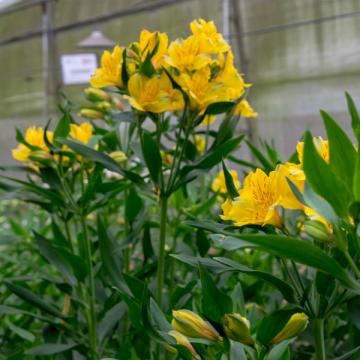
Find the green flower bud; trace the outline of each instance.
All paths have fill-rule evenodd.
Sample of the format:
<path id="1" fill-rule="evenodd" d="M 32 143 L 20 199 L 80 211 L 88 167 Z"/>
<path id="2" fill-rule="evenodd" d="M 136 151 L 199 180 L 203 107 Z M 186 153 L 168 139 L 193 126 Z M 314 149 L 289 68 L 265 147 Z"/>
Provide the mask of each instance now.
<path id="1" fill-rule="evenodd" d="M 112 106 L 110 102 L 106 101 L 100 101 L 102 102 L 98 102 L 96 105 L 97 108 L 102 111 L 108 111 L 110 110 Z"/>
<path id="2" fill-rule="evenodd" d="M 110 153 L 109 156 L 118 163 L 120 163 L 126 160 L 127 158 L 126 154 L 124 152 L 120 151 L 114 151 Z"/>
<path id="3" fill-rule="evenodd" d="M 84 90 L 85 93 L 87 98 L 91 101 L 111 101 L 111 97 L 109 94 L 102 90 L 90 87 Z"/>
<path id="4" fill-rule="evenodd" d="M 250 333 L 250 322 L 244 317 L 237 313 L 227 314 L 223 317 L 222 321 L 224 330 L 227 337 L 232 340 L 248 345 L 253 345 L 255 342 Z"/>
<path id="5" fill-rule="evenodd" d="M 204 320 L 198 315 L 190 310 L 179 310 L 177 311 L 173 310 L 173 319 L 171 324 L 173 328 L 181 333 L 186 336 L 196 338 L 200 338 L 209 340 L 214 341 L 219 341 L 221 338 L 214 328 L 211 325 L 211 324 Z"/>
<path id="6" fill-rule="evenodd" d="M 295 337 L 305 330 L 308 324 L 308 316 L 304 313 L 296 313 L 291 316 L 291 317 L 287 323 L 284 327 L 272 340 L 272 344 L 277 344 L 285 340 Z"/>
<path id="7" fill-rule="evenodd" d="M 318 221 L 310 220 L 311 221 L 306 221 L 304 224 L 304 230 L 307 234 L 315 239 L 325 241 L 331 241 L 332 237 L 332 235 L 329 231 L 325 224 L 322 223 Z"/>
<path id="8" fill-rule="evenodd" d="M 82 117 L 90 119 L 102 119 L 103 117 L 103 116 L 102 112 L 93 109 L 85 108 L 80 110 L 80 114 L 78 114 Z"/>

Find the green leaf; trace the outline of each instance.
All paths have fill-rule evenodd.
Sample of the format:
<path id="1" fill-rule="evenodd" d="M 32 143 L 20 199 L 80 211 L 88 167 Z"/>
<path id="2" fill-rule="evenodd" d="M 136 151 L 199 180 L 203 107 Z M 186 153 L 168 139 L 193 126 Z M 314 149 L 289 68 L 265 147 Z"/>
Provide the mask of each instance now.
<path id="1" fill-rule="evenodd" d="M 359 142 L 360 142 L 360 118 L 357 109 L 353 100 L 349 93 L 345 92 L 348 108 L 348 110 L 351 116 L 352 124 L 352 128 L 355 135 Z"/>
<path id="2" fill-rule="evenodd" d="M 257 337 L 256 335 L 257 340 L 265 345 L 269 344 L 271 341 L 283 328 L 294 313 L 301 311 L 301 309 L 291 309 L 289 310 L 280 310 L 272 312 L 271 314 L 263 318 L 261 322 L 257 331 Z"/>
<path id="3" fill-rule="evenodd" d="M 265 172 L 268 173 L 276 168 L 275 167 L 269 160 L 268 161 L 259 149 L 250 142 L 246 140 L 247 141 L 245 141 L 249 148 L 252 153 L 262 166 Z"/>
<path id="4" fill-rule="evenodd" d="M 135 219 L 144 206 L 143 201 L 136 191 L 136 190 L 132 185 L 129 192 L 126 200 L 125 213 L 126 217 L 129 222 L 130 223 L 135 220 Z"/>
<path id="5" fill-rule="evenodd" d="M 64 110 L 64 112 L 62 118 L 60 119 L 54 132 L 54 140 L 55 144 L 57 143 L 57 139 L 60 138 L 66 138 L 70 131 L 70 124 L 72 123 L 72 119 L 70 114 L 68 110 Z"/>
<path id="6" fill-rule="evenodd" d="M 269 353 L 266 358 L 266 360 L 290 360 L 290 355 L 289 344 L 294 340 L 286 340 L 288 341 L 284 341 L 277 345 L 273 347 Z"/>
<path id="7" fill-rule="evenodd" d="M 191 171 L 198 169 L 204 170 L 208 170 L 222 161 L 229 154 L 237 148 L 243 139 L 245 135 L 241 135 L 241 136 L 231 139 L 213 149 L 201 157 L 191 165 L 187 165 L 182 168 L 181 172 L 182 178 Z"/>
<path id="8" fill-rule="evenodd" d="M 216 102 L 218 103 L 213 103 L 208 106 L 206 110 L 206 114 L 209 115 L 216 115 L 221 114 L 227 112 L 233 108 L 236 103 L 234 102 Z"/>
<path id="9" fill-rule="evenodd" d="M 36 338 L 35 337 L 32 333 L 22 328 L 17 326 L 10 322 L 7 323 L 9 324 L 7 324 L 10 329 L 20 337 L 30 342 L 34 342 Z"/>
<path id="10" fill-rule="evenodd" d="M 121 71 L 121 75 L 122 81 L 125 86 L 127 86 L 129 79 L 129 75 L 127 69 L 127 50 L 125 47 L 122 54 L 123 60 Z"/>
<path id="11" fill-rule="evenodd" d="M 47 313 L 56 317 L 62 318 L 66 318 L 66 316 L 61 313 L 55 306 L 44 300 L 27 289 L 11 283 L 7 282 L 5 283 L 9 290 L 25 301 L 33 305 L 43 311 Z"/>
<path id="12" fill-rule="evenodd" d="M 318 153 L 313 142 L 313 138 L 310 132 L 305 132 L 304 151 L 304 171 L 308 182 L 316 193 L 328 201 L 332 206 L 335 212 L 341 217 L 346 217 L 348 212 L 348 206 L 351 198 L 348 190 L 344 183 L 333 173 L 329 166 L 321 157 Z"/>
<path id="13" fill-rule="evenodd" d="M 229 259 L 220 257 L 216 257 L 213 259 L 224 265 L 228 266 L 230 271 L 238 271 L 242 273 L 246 274 L 250 276 L 253 276 L 265 282 L 279 290 L 286 300 L 291 303 L 296 301 L 295 296 L 294 289 L 288 284 L 282 280 L 268 273 L 252 269 L 246 266 L 237 263 Z"/>
<path id="14" fill-rule="evenodd" d="M 61 139 L 60 142 L 66 145 L 72 149 L 72 150 L 81 155 L 100 164 L 109 170 L 120 174 L 129 180 L 139 185 L 144 185 L 142 177 L 135 173 L 124 169 L 114 160 L 109 156 L 102 152 L 94 150 L 90 147 L 73 140 L 65 139 Z"/>
<path id="15" fill-rule="evenodd" d="M 341 127 L 325 111 L 321 111 L 329 142 L 330 154 L 330 167 L 335 175 L 344 180 L 351 192 L 353 183 L 354 169 L 356 156 L 356 152 L 353 144 Z"/>
<path id="16" fill-rule="evenodd" d="M 226 187 L 229 195 L 230 195 L 231 199 L 233 199 L 239 196 L 239 194 L 234 184 L 233 179 L 231 174 L 228 170 L 226 166 L 224 161 L 222 161 L 222 165 L 224 174 Z"/>
<path id="17" fill-rule="evenodd" d="M 340 281 L 343 285 L 360 293 L 360 286 L 357 282 L 334 258 L 327 255 L 324 251 L 308 242 L 294 238 L 289 236 L 253 234 L 249 235 L 243 234 L 237 234 L 224 230 L 224 226 L 219 225 L 218 229 L 213 223 L 203 222 L 188 221 L 187 224 L 191 225 L 197 228 L 201 228 L 212 232 L 219 233 L 260 246 L 265 250 L 272 253 L 315 268 L 326 273 L 330 274 Z"/>
<path id="18" fill-rule="evenodd" d="M 145 131 L 143 134 L 142 144 L 143 144 L 142 148 L 143 154 L 144 159 L 149 171 L 151 178 L 155 184 L 159 185 L 161 171 L 162 167 L 162 160 L 160 152 L 158 145 L 154 140 L 150 133 Z"/>
<path id="19" fill-rule="evenodd" d="M 115 305 L 105 313 L 104 317 L 102 318 L 98 324 L 97 329 L 97 334 L 100 345 L 101 344 L 107 336 L 111 335 L 113 330 L 118 322 L 122 319 L 126 312 L 126 307 L 124 303 L 123 302 Z"/>
<path id="20" fill-rule="evenodd" d="M 360 352 L 360 346 L 359 346 L 354 349 L 339 357 L 333 360 L 359 360 Z"/>
<path id="21" fill-rule="evenodd" d="M 150 52 L 148 52 L 146 57 L 144 61 L 141 64 L 139 70 L 139 72 L 150 78 L 151 77 L 154 75 L 155 71 L 155 69 L 153 65 L 151 60 L 152 56 Z"/>
<path id="22" fill-rule="evenodd" d="M 204 266 L 199 262 L 200 280 L 201 280 L 202 292 L 201 300 L 202 304 L 202 311 L 205 317 L 218 323 L 220 323 L 224 315 L 228 313 L 232 313 L 232 301 L 230 297 L 221 291 L 217 288 L 216 284 L 209 274 Z"/>
<path id="23" fill-rule="evenodd" d="M 73 343 L 71 344 L 52 344 L 48 343 L 43 345 L 36 346 L 26 351 L 25 354 L 28 355 L 38 356 L 45 355 L 51 355 L 61 353 L 74 348 L 77 345 Z"/>

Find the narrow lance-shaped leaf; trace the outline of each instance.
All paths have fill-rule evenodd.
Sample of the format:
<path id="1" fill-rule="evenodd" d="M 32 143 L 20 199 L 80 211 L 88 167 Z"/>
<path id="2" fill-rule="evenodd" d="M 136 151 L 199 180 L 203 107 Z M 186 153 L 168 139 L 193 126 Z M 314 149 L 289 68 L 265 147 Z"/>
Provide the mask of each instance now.
<path id="1" fill-rule="evenodd" d="M 349 191 L 345 185 L 331 170 L 329 165 L 321 157 L 318 153 L 313 142 L 313 138 L 310 132 L 306 132 L 304 144 L 304 171 L 308 182 L 315 192 L 329 202 L 332 206 L 335 212 L 341 217 L 346 217 L 350 200 L 350 196 Z"/>
<path id="2" fill-rule="evenodd" d="M 333 172 L 346 183 L 351 192 L 353 182 L 354 170 L 356 156 L 356 152 L 354 146 L 349 138 L 339 125 L 330 117 L 330 115 L 323 111 L 320 112 L 322 116 L 326 130 L 329 142 L 330 154 L 330 167 Z"/>
<path id="3" fill-rule="evenodd" d="M 145 131 L 143 134 L 142 144 L 143 144 L 142 148 L 143 154 L 144 159 L 149 171 L 151 178 L 155 184 L 159 185 L 161 174 L 162 164 L 162 160 L 159 147 L 153 138 L 150 133 Z"/>
<path id="4" fill-rule="evenodd" d="M 231 174 L 227 168 L 224 161 L 222 161 L 222 165 L 224 174 L 225 182 L 226 186 L 229 196 L 233 199 L 239 196 L 238 190 L 236 188 Z"/>

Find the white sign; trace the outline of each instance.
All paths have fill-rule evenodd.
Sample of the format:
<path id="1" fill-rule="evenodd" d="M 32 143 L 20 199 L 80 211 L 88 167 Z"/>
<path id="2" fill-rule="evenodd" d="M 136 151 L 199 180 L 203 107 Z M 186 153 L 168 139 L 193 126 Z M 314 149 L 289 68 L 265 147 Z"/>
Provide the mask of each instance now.
<path id="1" fill-rule="evenodd" d="M 96 54 L 92 53 L 85 54 L 71 54 L 61 55 L 61 61 L 62 79 L 63 85 L 81 84 L 88 83 L 91 76 L 94 72 L 97 67 L 97 58 Z"/>

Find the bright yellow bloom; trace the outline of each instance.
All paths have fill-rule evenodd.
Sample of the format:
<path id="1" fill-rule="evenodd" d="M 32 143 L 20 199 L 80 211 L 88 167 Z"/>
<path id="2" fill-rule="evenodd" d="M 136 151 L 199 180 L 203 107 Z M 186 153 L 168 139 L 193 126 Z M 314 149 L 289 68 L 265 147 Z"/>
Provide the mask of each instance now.
<path id="1" fill-rule="evenodd" d="M 298 335 L 305 330 L 308 324 L 308 316 L 304 313 L 296 313 L 291 316 L 289 320 L 282 330 L 271 340 L 272 344 L 277 344 L 282 341 L 293 338 L 294 337 Z"/>
<path id="2" fill-rule="evenodd" d="M 222 36 L 222 34 L 218 33 L 215 23 L 212 21 L 207 22 L 203 19 L 198 19 L 191 22 L 190 26 L 191 30 L 194 35 L 203 39 L 202 44 L 201 51 L 205 53 L 212 54 L 216 54 L 221 52 L 225 52 L 229 50 L 229 46 Z"/>
<path id="3" fill-rule="evenodd" d="M 250 324 L 249 320 L 242 316 L 238 313 L 234 313 L 232 314 L 227 314 L 223 317 L 222 321 L 225 333 L 228 338 L 235 341 L 248 345 L 253 345 L 255 342 L 250 333 Z"/>
<path id="4" fill-rule="evenodd" d="M 201 69 L 211 63 L 212 61 L 211 57 L 206 55 L 201 52 L 201 43 L 199 37 L 191 36 L 184 40 L 177 39 L 170 44 L 168 51 L 168 55 L 165 59 L 166 63 L 171 66 L 176 68 L 181 71 L 189 71 L 189 72 Z"/>
<path id="5" fill-rule="evenodd" d="M 211 187 L 212 191 L 223 194 L 227 194 L 227 189 L 225 179 L 224 171 L 222 170 L 221 170 L 213 181 Z M 232 178 L 235 188 L 238 189 L 240 188 L 240 183 L 239 181 L 237 172 L 235 170 L 231 169 L 229 172 Z"/>
<path id="6" fill-rule="evenodd" d="M 69 135 L 75 140 L 84 144 L 88 144 L 92 136 L 92 131 L 93 129 L 91 124 L 86 122 L 83 123 L 79 125 L 75 124 L 70 124 L 70 131 Z"/>
<path id="7" fill-rule="evenodd" d="M 232 201 L 228 200 L 222 205 L 223 215 L 220 217 L 224 220 L 228 220 L 233 221 L 236 226 L 242 226 L 250 224 L 257 225 L 262 225 L 269 224 L 277 226 L 281 226 L 281 220 L 277 209 L 278 195 L 276 173 L 272 172 L 268 175 L 258 168 L 256 171 L 248 174 L 244 181 L 244 186 L 239 192 L 239 196 Z"/>
<path id="8" fill-rule="evenodd" d="M 122 50 L 119 46 L 115 46 L 112 53 L 105 51 L 102 56 L 101 61 L 101 67 L 95 71 L 94 75 L 90 79 L 91 86 L 95 88 L 100 88 L 110 86 L 114 86 L 121 87 L 123 86 L 121 74 L 121 70 L 123 61 L 122 54 Z"/>
<path id="9" fill-rule="evenodd" d="M 277 182 L 276 184 L 279 198 L 278 201 L 278 205 L 288 209 L 303 209 L 304 205 L 297 199 L 290 186 L 287 180 L 287 178 L 296 186 L 302 194 L 304 190 L 305 180 L 305 175 L 300 165 L 291 163 L 280 164 L 276 169 L 276 178 Z"/>
<path id="10" fill-rule="evenodd" d="M 233 114 L 239 116 L 251 118 L 249 117 L 257 117 L 258 115 L 258 113 L 254 111 L 254 110 L 250 105 L 246 99 L 242 100 L 236 105 L 234 109 Z"/>
<path id="11" fill-rule="evenodd" d="M 195 135 L 194 137 L 194 141 L 196 149 L 197 149 L 197 153 L 200 155 L 204 153 L 206 145 L 206 141 L 205 140 L 202 136 L 198 135 Z"/>
<path id="12" fill-rule="evenodd" d="M 210 82 L 210 70 L 209 66 L 197 71 L 191 76 L 188 74 L 181 74 L 178 80 L 182 87 L 185 92 L 189 95 L 191 108 L 196 110 L 200 113 L 204 112 L 209 105 L 213 103 L 229 100 L 228 95 L 224 86 L 220 83 Z"/>
<path id="13" fill-rule="evenodd" d="M 166 33 L 155 32 L 151 32 L 147 30 L 143 30 L 140 34 L 139 42 L 134 43 L 135 47 L 140 51 L 140 55 L 141 61 L 144 61 L 149 54 L 151 54 L 151 61 L 154 68 L 159 69 L 163 64 L 164 56 L 167 52 L 168 44 L 168 37 Z"/>
<path id="14" fill-rule="evenodd" d="M 193 357 L 197 360 L 201 360 L 200 356 L 197 354 L 194 348 L 187 338 L 179 332 L 174 330 L 168 332 L 168 336 L 169 335 L 176 339 L 177 344 L 185 346 L 191 353 Z"/>
<path id="15" fill-rule="evenodd" d="M 250 84 L 246 84 L 243 79 L 234 65 L 234 58 L 233 54 L 231 50 L 229 50 L 225 58 L 222 54 L 219 58 L 219 67 L 222 69 L 219 73 L 214 80 L 215 82 L 223 85 L 226 89 L 226 95 L 227 101 L 235 100 L 244 94 L 245 89 L 251 86 Z"/>
<path id="16" fill-rule="evenodd" d="M 220 340 L 220 336 L 216 331 L 211 325 L 211 324 L 204 320 L 197 314 L 189 310 L 177 310 L 179 311 L 172 310 L 173 319 L 171 323 L 173 328 L 183 334 L 183 335 L 195 338 L 208 339 L 206 340 L 216 341 Z"/>
<path id="17" fill-rule="evenodd" d="M 29 149 L 25 144 L 20 143 L 17 148 L 12 150 L 12 155 L 15 160 L 22 161 L 24 162 L 29 160 L 29 157 L 32 152 L 44 151 L 48 153 L 49 149 L 45 142 L 44 135 L 44 131 L 41 127 L 37 128 L 35 126 L 27 129 L 24 137 L 26 142 L 30 145 L 38 148 L 37 150 L 33 150 Z M 50 143 L 53 139 L 53 134 L 51 131 L 47 131 L 47 137 Z"/>
<path id="18" fill-rule="evenodd" d="M 167 165 L 171 165 L 173 162 L 173 156 L 163 150 L 160 150 L 160 154 L 163 162 L 164 163 Z"/>
<path id="19" fill-rule="evenodd" d="M 321 136 L 317 137 L 313 137 L 313 141 L 316 149 L 321 157 L 328 163 L 329 163 L 330 159 L 329 144 L 328 140 L 324 140 Z M 303 163 L 304 142 L 299 142 L 297 145 L 296 149 L 298 154 L 298 156 L 300 163 Z"/>
<path id="20" fill-rule="evenodd" d="M 131 106 L 138 110 L 158 113 L 182 109 L 184 105 L 183 98 L 181 92 L 173 88 L 170 80 L 164 72 L 160 76 L 156 76 L 149 78 L 141 74 L 137 73 L 130 77 L 128 84 L 129 96 L 124 96 L 129 102 Z"/>

